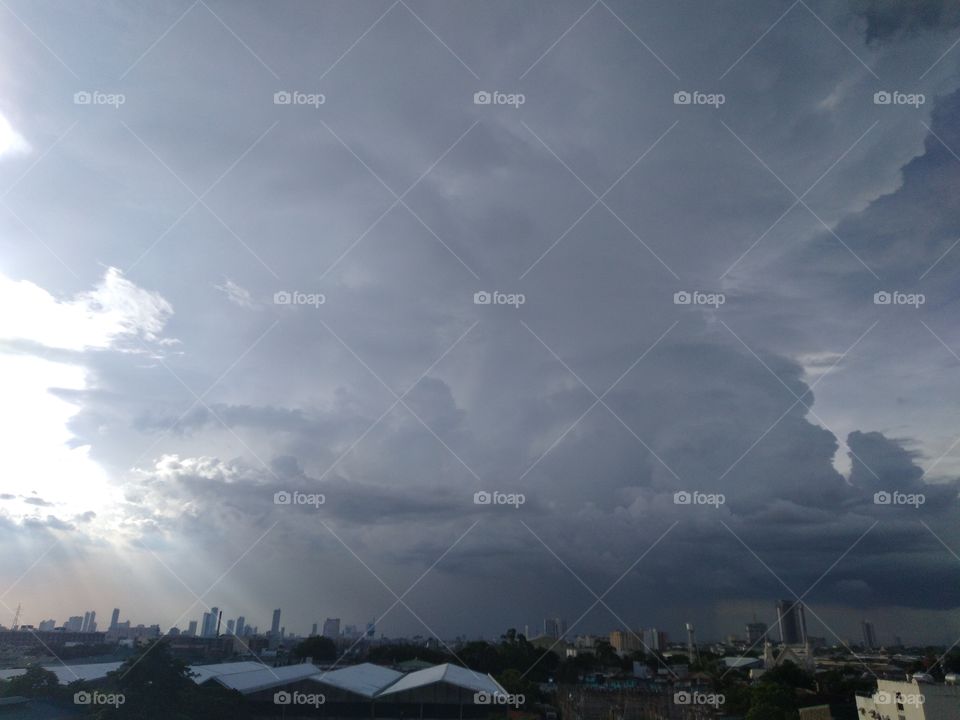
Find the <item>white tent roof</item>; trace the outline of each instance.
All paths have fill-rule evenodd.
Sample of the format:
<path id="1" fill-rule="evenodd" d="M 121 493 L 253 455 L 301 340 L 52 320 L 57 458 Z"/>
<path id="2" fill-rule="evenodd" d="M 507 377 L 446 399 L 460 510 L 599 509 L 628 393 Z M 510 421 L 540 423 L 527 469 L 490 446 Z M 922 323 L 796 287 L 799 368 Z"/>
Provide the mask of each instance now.
<path id="1" fill-rule="evenodd" d="M 266 668 L 261 666 L 258 670 L 217 675 L 213 676 L 216 682 L 230 689 L 236 690 L 244 694 L 248 694 L 298 681 L 317 675 L 319 670 L 314 664 L 304 664 Z"/>
<path id="2" fill-rule="evenodd" d="M 371 698 L 388 687 L 402 677 L 404 673 L 370 663 L 364 663 L 314 675 L 311 679 L 318 682 Z"/>
<path id="3" fill-rule="evenodd" d="M 239 661 L 241 662 L 222 663 L 203 665 L 191 665 L 190 669 L 194 674 L 193 680 L 199 685 L 214 677 L 231 674 L 261 670 L 265 669 L 264 663 L 253 661 Z"/>
<path id="4" fill-rule="evenodd" d="M 439 682 L 443 682 L 477 692 L 487 692 L 493 694 L 506 694 L 505 689 L 496 682 L 492 677 L 451 664 L 447 663 L 407 674 L 380 694 L 388 695 L 426 686 Z"/>

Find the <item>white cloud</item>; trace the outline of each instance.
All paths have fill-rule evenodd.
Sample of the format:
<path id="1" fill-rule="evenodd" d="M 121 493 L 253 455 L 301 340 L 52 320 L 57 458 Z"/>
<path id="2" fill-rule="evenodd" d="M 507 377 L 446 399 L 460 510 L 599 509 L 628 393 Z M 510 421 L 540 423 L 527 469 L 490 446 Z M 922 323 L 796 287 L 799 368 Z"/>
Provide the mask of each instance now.
<path id="1" fill-rule="evenodd" d="M 30 152 L 31 148 L 29 144 L 21 134 L 16 131 L 4 115 L 0 113 L 0 158 L 9 155 L 26 154 Z"/>
<path id="2" fill-rule="evenodd" d="M 215 289 L 225 293 L 229 301 L 241 307 L 249 308 L 253 308 L 254 304 L 250 292 L 230 279 L 226 279 L 222 285 L 214 285 Z"/>

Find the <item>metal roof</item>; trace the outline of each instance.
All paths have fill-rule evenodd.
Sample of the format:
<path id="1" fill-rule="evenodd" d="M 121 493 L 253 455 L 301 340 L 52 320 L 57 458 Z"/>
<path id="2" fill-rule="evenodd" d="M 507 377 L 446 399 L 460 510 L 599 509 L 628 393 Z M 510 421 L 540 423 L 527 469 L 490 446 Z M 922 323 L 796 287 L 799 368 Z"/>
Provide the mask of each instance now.
<path id="1" fill-rule="evenodd" d="M 230 689 L 236 690 L 244 694 L 248 694 L 306 679 L 318 674 L 319 670 L 314 664 L 304 664 L 275 667 L 262 667 L 258 670 L 217 675 L 213 676 L 215 681 Z"/>
<path id="2" fill-rule="evenodd" d="M 476 692 L 486 692 L 492 694 L 506 694 L 506 690 L 490 676 L 447 663 L 407 674 L 379 695 L 389 695 L 426 686 L 439 682 L 443 682 Z"/>
<path id="3" fill-rule="evenodd" d="M 364 663 L 314 675 L 311 679 L 317 682 L 371 698 L 391 685 L 402 677 L 404 673 L 370 663 Z"/>
<path id="4" fill-rule="evenodd" d="M 195 683 L 200 684 L 212 678 L 223 675 L 262 670 L 266 667 L 264 663 L 256 661 L 238 661 L 240 662 L 221 663 L 205 665 L 191 665 L 190 669 L 194 675 L 193 679 Z"/>

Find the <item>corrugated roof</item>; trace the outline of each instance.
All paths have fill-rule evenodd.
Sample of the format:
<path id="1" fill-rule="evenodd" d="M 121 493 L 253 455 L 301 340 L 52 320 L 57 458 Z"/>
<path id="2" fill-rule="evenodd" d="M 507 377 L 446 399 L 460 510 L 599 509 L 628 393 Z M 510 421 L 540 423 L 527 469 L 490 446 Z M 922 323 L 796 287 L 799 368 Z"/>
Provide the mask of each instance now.
<path id="1" fill-rule="evenodd" d="M 257 661 L 238 661 L 240 662 L 222 663 L 203 665 L 191 665 L 190 669 L 194 674 L 193 679 L 198 685 L 214 677 L 231 674 L 261 670 L 265 668 L 265 664 Z"/>
<path id="2" fill-rule="evenodd" d="M 477 692 L 487 692 L 493 694 L 506 694 L 506 690 L 490 676 L 447 663 L 408 674 L 383 691 L 379 695 L 389 695 L 422 687 L 439 682 L 443 682 Z"/>
<path id="3" fill-rule="evenodd" d="M 248 694 L 302 680 L 318 674 L 319 670 L 314 664 L 304 664 L 266 668 L 252 671 L 232 673 L 214 676 L 214 680 L 227 688 L 239 691 L 243 694 Z"/>
<path id="4" fill-rule="evenodd" d="M 401 678 L 404 673 L 370 663 L 364 663 L 314 675 L 311 679 L 318 682 L 371 698 Z"/>

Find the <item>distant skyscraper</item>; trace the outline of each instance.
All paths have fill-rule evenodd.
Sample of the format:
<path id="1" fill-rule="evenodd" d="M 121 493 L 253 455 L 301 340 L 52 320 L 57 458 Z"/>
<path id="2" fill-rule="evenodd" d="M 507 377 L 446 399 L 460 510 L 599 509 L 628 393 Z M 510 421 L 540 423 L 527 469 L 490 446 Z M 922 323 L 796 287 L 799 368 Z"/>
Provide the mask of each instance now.
<path id="1" fill-rule="evenodd" d="M 376 630 L 375 627 L 375 619 L 367 623 L 366 628 L 366 638 L 374 638 Z"/>
<path id="2" fill-rule="evenodd" d="M 651 628 L 643 631 L 644 643 L 650 651 L 657 652 L 661 652 L 666 649 L 668 641 L 667 633 L 660 631 L 655 628 Z"/>
<path id="3" fill-rule="evenodd" d="M 777 611 L 782 642 L 787 645 L 804 645 L 807 640 L 807 631 L 803 604 L 799 601 L 780 600 L 777 604 Z"/>
<path id="4" fill-rule="evenodd" d="M 767 633 L 768 629 L 767 623 L 757 622 L 753 622 L 746 625 L 747 642 L 750 646 L 762 642 Z"/>
<path id="5" fill-rule="evenodd" d="M 318 634 L 318 624 L 313 622 L 311 632 L 311 637 L 316 637 Z"/>
<path id="6" fill-rule="evenodd" d="M 96 622 L 96 611 L 90 611 L 87 632 L 96 632 L 97 625 Z"/>
<path id="7" fill-rule="evenodd" d="M 273 612 L 271 627 L 271 634 L 278 637 L 280 634 L 280 629 L 281 609 L 277 607 Z"/>
<path id="8" fill-rule="evenodd" d="M 88 632 L 89 625 L 90 619 L 90 612 L 88 611 L 84 613 L 81 625 L 81 632 Z"/>
<path id="9" fill-rule="evenodd" d="M 328 618 L 324 621 L 323 628 L 323 636 L 329 638 L 337 638 L 340 634 L 340 618 Z"/>
<path id="10" fill-rule="evenodd" d="M 189 621 L 187 632 L 185 631 L 184 635 L 191 637 L 196 637 L 198 624 L 196 620 Z"/>
<path id="11" fill-rule="evenodd" d="M 49 619 L 40 622 L 38 627 L 39 631 L 51 631 L 55 630 L 56 624 L 55 620 Z"/>
<path id="12" fill-rule="evenodd" d="M 227 634 L 233 635 L 234 633 L 235 625 L 234 620 L 230 619 L 227 623 Z"/>
<path id="13" fill-rule="evenodd" d="M 566 634 L 567 628 L 567 624 L 565 619 L 557 617 L 553 618 L 546 618 L 544 621 L 544 635 L 557 639 L 561 638 Z"/>
<path id="14" fill-rule="evenodd" d="M 238 637 L 242 637 L 244 633 L 245 627 L 245 616 L 239 616 L 236 621 L 235 626 L 235 633 Z"/>
<path id="15" fill-rule="evenodd" d="M 83 624 L 83 616 L 71 616 L 64 625 L 64 629 L 71 632 L 80 632 Z"/>
<path id="16" fill-rule="evenodd" d="M 119 608 L 114 608 L 112 613 L 110 625 L 109 630 L 113 631 L 116 630 L 119 620 L 120 611 Z"/>
<path id="17" fill-rule="evenodd" d="M 219 608 L 215 607 L 211 607 L 211 630 L 209 636 L 212 637 L 216 637 L 219 633 L 219 628 L 220 618 L 221 614 Z"/>
<path id="18" fill-rule="evenodd" d="M 200 633 L 201 637 L 210 637 L 212 633 L 211 630 L 211 620 L 212 616 L 210 612 L 205 612 L 202 616 L 202 620 L 200 628 Z"/>
<path id="19" fill-rule="evenodd" d="M 863 619 L 862 624 L 863 641 L 865 649 L 869 650 L 873 650 L 877 648 L 877 645 L 875 631 L 873 623 Z"/>

